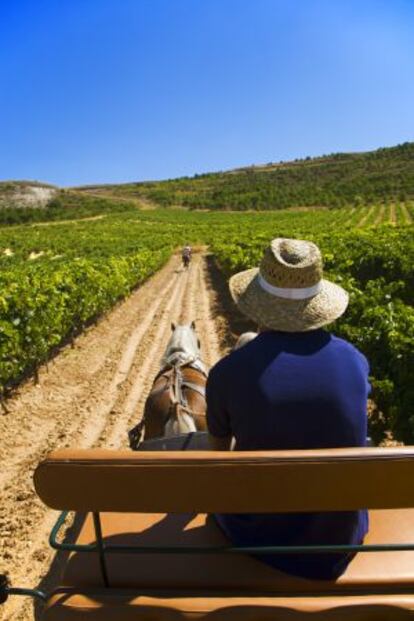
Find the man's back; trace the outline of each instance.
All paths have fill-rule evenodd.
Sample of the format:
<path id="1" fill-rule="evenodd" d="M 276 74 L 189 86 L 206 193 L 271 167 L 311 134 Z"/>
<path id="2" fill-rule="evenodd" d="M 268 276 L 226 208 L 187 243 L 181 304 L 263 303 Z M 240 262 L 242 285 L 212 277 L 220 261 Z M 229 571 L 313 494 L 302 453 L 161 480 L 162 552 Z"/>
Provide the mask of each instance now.
<path id="1" fill-rule="evenodd" d="M 320 329 L 311 332 L 299 333 L 263 332 L 248 344 L 220 361 L 210 372 L 208 396 L 208 416 L 210 433 L 219 437 L 230 434 L 235 436 L 238 450 L 273 449 L 300 449 L 364 445 L 366 435 L 366 401 L 369 389 L 367 361 L 352 345 Z"/>
<path id="2" fill-rule="evenodd" d="M 367 361 L 352 345 L 320 329 L 301 333 L 264 332 L 245 346 L 220 361 L 211 371 L 207 387 L 207 419 L 210 433 L 215 437 L 235 436 L 237 450 L 301 449 L 326 448 L 364 445 L 367 431 L 366 403 L 369 390 Z M 293 545 L 303 543 L 360 543 L 367 529 L 367 517 L 364 511 L 346 513 L 246 516 L 219 516 L 219 523 L 231 539 L 242 545 L 266 543 Z M 296 559 L 292 557 L 268 559 L 274 565 L 291 572 L 312 577 L 332 577 L 338 572 L 343 558 L 328 555 L 323 558 Z"/>

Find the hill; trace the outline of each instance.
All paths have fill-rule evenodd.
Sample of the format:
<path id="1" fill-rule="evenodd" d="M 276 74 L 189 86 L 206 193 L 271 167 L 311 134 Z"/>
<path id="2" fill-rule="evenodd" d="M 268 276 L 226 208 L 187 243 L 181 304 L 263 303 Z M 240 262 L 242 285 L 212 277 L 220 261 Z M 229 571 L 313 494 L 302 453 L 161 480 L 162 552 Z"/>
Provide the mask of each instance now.
<path id="1" fill-rule="evenodd" d="M 0 225 L 19 224 L 35 222 L 66 220 L 100 216 L 107 214 L 134 210 L 138 209 L 135 201 L 119 198 L 94 196 L 84 192 L 63 189 L 44 183 L 32 181 L 6 181 L 0 183 Z"/>
<path id="2" fill-rule="evenodd" d="M 58 188 L 49 184 L 35 181 L 6 181 L 0 183 L 0 208 L 19 208 L 23 209 L 27 207 L 41 208 L 46 206 L 58 192 Z"/>
<path id="3" fill-rule="evenodd" d="M 107 185 L 86 186 L 75 189 L 80 192 L 116 198 L 126 198 L 138 200 L 143 204 L 163 207 L 178 206 L 193 209 L 223 209 L 227 210 L 276 209 L 295 207 L 339 207 L 349 205 L 398 202 L 414 199 L 414 142 L 407 142 L 397 146 L 359 153 L 339 153 L 331 155 L 236 169 L 225 172 L 210 173 L 162 181 Z"/>

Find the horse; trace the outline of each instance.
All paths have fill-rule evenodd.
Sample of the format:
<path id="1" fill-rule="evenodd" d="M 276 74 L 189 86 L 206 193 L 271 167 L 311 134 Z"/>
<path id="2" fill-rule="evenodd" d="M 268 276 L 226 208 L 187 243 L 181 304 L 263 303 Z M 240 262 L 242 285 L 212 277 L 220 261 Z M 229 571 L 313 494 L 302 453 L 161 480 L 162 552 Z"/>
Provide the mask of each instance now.
<path id="1" fill-rule="evenodd" d="M 172 334 L 161 362 L 161 368 L 155 379 L 145 404 L 143 419 L 128 433 L 130 446 L 134 451 L 138 448 L 144 430 L 144 440 L 163 437 L 169 437 L 177 435 L 206 430 L 206 408 L 205 389 L 208 372 L 207 368 L 201 359 L 200 350 L 200 342 L 195 331 L 195 321 L 190 324 L 182 325 L 171 324 Z"/>

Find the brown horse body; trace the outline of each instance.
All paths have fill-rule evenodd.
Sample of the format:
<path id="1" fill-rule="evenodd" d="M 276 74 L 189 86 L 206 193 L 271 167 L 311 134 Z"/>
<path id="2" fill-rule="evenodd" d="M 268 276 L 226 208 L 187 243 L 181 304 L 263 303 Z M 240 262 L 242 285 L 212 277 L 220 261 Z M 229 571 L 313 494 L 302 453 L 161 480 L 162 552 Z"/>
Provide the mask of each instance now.
<path id="1" fill-rule="evenodd" d="M 206 431 L 206 409 L 205 392 L 206 376 L 198 369 L 187 366 L 179 368 L 175 367 L 161 372 L 156 378 L 145 405 L 144 415 L 145 425 L 144 440 L 165 436 L 168 422 L 172 428 L 176 424 L 177 433 L 181 433 L 179 429 L 191 431 L 185 421 L 179 419 L 186 415 L 191 416 L 196 430 Z M 180 385 L 177 391 L 177 384 Z"/>
<path id="2" fill-rule="evenodd" d="M 150 393 L 147 398 L 145 405 L 143 418 L 129 433 L 130 445 L 132 449 L 137 449 L 144 433 L 144 440 L 164 437 L 206 430 L 206 408 L 205 389 L 207 378 L 207 370 L 200 358 L 199 342 L 195 332 L 195 327 L 193 322 L 191 325 L 172 326 L 173 333 L 167 347 L 161 366 L 161 370 L 156 377 Z"/>

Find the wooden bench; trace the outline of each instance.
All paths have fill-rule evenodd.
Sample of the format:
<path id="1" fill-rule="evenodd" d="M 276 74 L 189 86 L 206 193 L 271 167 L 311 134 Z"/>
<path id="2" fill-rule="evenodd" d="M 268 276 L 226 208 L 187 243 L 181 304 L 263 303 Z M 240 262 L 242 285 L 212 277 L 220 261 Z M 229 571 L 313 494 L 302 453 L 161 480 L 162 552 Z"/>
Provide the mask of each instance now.
<path id="1" fill-rule="evenodd" d="M 382 448 L 260 452 L 142 452 L 95 450 L 64 450 L 52 453 L 35 471 L 35 487 L 42 501 L 51 508 L 76 512 L 79 526 L 76 539 L 62 544 L 69 553 L 58 589 L 48 597 L 42 621 L 115 620 L 179 621 L 186 619 L 212 621 L 230 620 L 245 621 L 361 620 L 378 621 L 414 618 L 414 447 Z M 336 581 L 313 581 L 287 575 L 230 546 L 208 513 L 293 512 L 352 510 L 370 508 L 370 531 L 363 550 L 358 552 L 343 575 Z M 52 544 L 59 548 L 57 532 L 63 523 L 63 516 L 52 534 Z"/>

